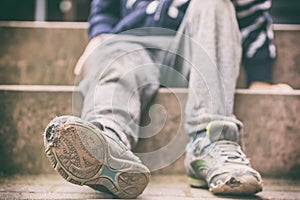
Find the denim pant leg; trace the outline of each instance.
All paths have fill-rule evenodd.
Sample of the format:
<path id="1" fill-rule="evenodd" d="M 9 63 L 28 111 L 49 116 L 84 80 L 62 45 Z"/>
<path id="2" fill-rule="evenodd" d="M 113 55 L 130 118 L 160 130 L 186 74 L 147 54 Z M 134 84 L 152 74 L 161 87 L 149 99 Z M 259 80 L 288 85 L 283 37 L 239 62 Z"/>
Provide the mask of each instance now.
<path id="1" fill-rule="evenodd" d="M 241 39 L 235 15 L 235 10 L 230 0 L 192 0 L 187 11 L 184 21 L 182 23 L 177 36 L 178 46 L 178 53 L 185 59 L 182 63 L 182 72 L 190 68 L 189 81 L 188 97 L 186 109 L 186 130 L 188 135 L 205 129 L 209 122 L 217 120 L 225 120 L 234 122 L 241 127 L 242 123 L 236 119 L 233 114 L 234 94 L 236 84 L 236 80 L 238 76 L 241 57 Z"/>
<path id="2" fill-rule="evenodd" d="M 81 117 L 85 120 L 97 125 L 98 124 L 104 125 L 106 128 L 114 130 L 120 138 L 129 148 L 133 148 L 137 142 L 142 102 L 151 100 L 159 87 L 159 68 L 153 62 L 146 50 L 139 44 L 124 40 L 107 42 L 100 46 L 89 58 L 87 62 L 88 73 L 80 85 L 81 90 L 84 96 L 84 103 Z"/>

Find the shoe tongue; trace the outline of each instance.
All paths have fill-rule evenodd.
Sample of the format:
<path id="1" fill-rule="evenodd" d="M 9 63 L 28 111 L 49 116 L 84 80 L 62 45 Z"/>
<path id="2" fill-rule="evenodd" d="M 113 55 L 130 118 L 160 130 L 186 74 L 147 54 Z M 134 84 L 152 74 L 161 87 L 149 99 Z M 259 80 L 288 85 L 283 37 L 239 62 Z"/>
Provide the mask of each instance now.
<path id="1" fill-rule="evenodd" d="M 221 140 L 228 140 L 232 141 L 237 142 L 239 141 L 238 128 L 236 124 L 231 122 L 226 122 L 218 121 L 216 122 L 212 122 L 208 125 L 207 130 L 207 135 L 211 141 L 212 142 L 213 142 Z"/>

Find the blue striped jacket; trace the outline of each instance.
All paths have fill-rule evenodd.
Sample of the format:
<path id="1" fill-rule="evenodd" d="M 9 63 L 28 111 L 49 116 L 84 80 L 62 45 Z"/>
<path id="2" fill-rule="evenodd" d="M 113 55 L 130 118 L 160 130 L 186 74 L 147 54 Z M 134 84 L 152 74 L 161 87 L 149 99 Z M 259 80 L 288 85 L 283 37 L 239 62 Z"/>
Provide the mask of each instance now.
<path id="1" fill-rule="evenodd" d="M 89 19 L 89 37 L 91 38 L 102 33 L 117 33 L 134 28 L 145 27 L 162 27 L 177 30 L 182 20 L 190 0 L 93 0 L 91 4 L 91 13 Z M 273 40 L 272 20 L 268 12 L 271 5 L 271 0 L 232 0 L 236 10 L 236 14 L 242 36 L 243 52 L 243 61 L 248 77 L 248 82 L 259 81 L 271 82 L 271 67 L 272 61 L 276 56 L 276 49 Z"/>

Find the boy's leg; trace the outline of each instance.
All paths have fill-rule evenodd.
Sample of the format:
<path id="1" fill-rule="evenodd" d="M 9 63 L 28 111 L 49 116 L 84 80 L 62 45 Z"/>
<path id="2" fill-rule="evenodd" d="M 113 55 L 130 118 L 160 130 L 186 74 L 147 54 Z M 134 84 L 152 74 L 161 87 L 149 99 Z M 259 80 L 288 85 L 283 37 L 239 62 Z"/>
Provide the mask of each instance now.
<path id="1" fill-rule="evenodd" d="M 191 1 L 184 20 L 179 32 L 183 32 L 180 39 L 185 49 L 179 49 L 179 53 L 183 55 L 185 68 L 190 68 L 189 83 L 189 96 L 186 111 L 187 119 L 186 128 L 189 134 L 204 129 L 211 120 L 225 120 L 233 122 L 242 127 L 242 123 L 238 121 L 233 114 L 234 93 L 239 70 L 241 55 L 241 39 L 237 24 L 233 4 L 228 0 L 218 0 L 206 1 L 200 0 L 199 2 Z"/>
<path id="2" fill-rule="evenodd" d="M 89 72 L 85 80 L 79 85 L 84 95 L 84 103 L 81 118 L 94 124 L 103 124 L 109 130 L 113 130 L 126 146 L 132 149 L 136 144 L 138 140 L 138 135 L 141 111 L 151 100 L 159 88 L 159 68 L 153 62 L 151 58 L 143 46 L 135 43 L 125 42 L 121 40 L 107 44 L 107 47 L 98 49 L 91 57 L 88 61 L 88 65 Z M 118 37 L 125 37 L 123 36 L 115 36 Z"/>
<path id="3" fill-rule="evenodd" d="M 183 62 L 190 68 L 189 93 L 186 110 L 186 129 L 192 139 L 187 148 L 187 152 L 185 164 L 187 172 L 190 178 L 191 185 L 196 186 L 201 186 L 208 185 L 211 191 L 215 193 L 228 194 L 252 194 L 261 190 L 261 179 L 259 174 L 249 166 L 250 164 L 238 144 L 239 140 L 239 130 L 243 125 L 233 116 L 233 109 L 235 85 L 238 74 L 241 54 L 241 44 L 239 32 L 236 20 L 234 8 L 230 0 L 214 0 L 210 1 L 198 0 L 192 0 L 187 11 L 186 17 L 181 27 L 179 35 L 181 44 L 179 51 L 187 61 Z"/>
<path id="4" fill-rule="evenodd" d="M 243 57 L 243 65 L 245 69 L 247 76 L 249 89 L 262 90 L 268 90 L 287 91 L 292 90 L 292 87 L 284 83 L 272 84 L 272 72 L 275 56 L 276 58 L 276 47 L 274 42 L 273 23 L 272 17 L 269 13 L 269 9 L 271 8 L 271 0 L 257 1 L 234 0 L 235 9 L 242 37 Z"/>
<path id="5" fill-rule="evenodd" d="M 134 198 L 141 194 L 149 182 L 150 172 L 130 150 L 136 144 L 138 137 L 138 127 L 140 116 L 141 102 L 145 103 L 152 98 L 159 86 L 159 70 L 145 50 L 141 45 L 122 40 L 116 41 L 110 42 L 104 42 L 102 46 L 95 50 L 88 60 L 88 73 L 80 85 L 81 90 L 84 96 L 84 102 L 82 115 L 82 119 L 69 116 L 64 116 L 56 118 L 50 122 L 45 131 L 44 141 L 45 141 L 46 152 L 54 167 L 64 178 L 70 182 L 81 185 L 87 185 L 95 189 L 102 191 L 108 191 L 120 198 Z"/>

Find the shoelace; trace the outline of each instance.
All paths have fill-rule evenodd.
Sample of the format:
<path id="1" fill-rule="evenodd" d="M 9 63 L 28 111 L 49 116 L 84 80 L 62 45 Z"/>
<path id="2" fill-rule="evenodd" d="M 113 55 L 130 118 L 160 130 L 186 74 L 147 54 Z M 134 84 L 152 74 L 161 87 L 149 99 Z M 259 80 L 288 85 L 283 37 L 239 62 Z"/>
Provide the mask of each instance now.
<path id="1" fill-rule="evenodd" d="M 249 160 L 246 157 L 246 156 L 241 149 L 241 147 L 235 142 L 230 141 L 226 140 L 223 140 L 215 142 L 215 148 L 214 146 L 215 152 L 218 152 L 224 159 L 225 157 L 225 162 L 230 163 L 240 164 L 247 165 L 249 164 Z"/>

